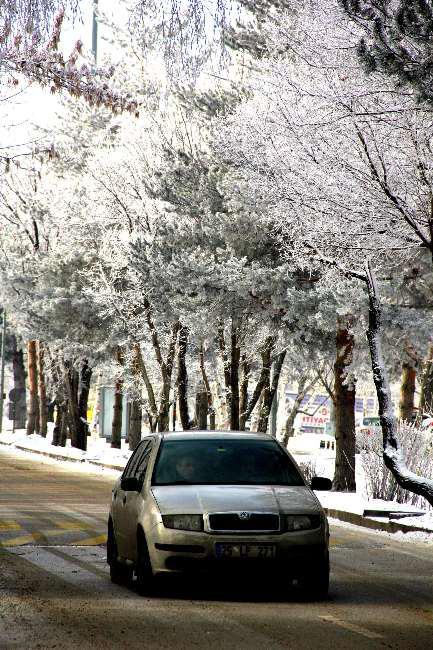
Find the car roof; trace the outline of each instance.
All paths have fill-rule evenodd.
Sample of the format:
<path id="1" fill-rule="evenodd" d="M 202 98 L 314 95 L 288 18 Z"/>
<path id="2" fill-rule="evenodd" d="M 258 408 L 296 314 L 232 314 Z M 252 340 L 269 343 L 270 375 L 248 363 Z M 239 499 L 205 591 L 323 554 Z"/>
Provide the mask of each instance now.
<path id="1" fill-rule="evenodd" d="M 249 439 L 253 440 L 261 439 L 265 440 L 274 439 L 268 434 L 260 432 L 241 431 L 207 430 L 195 430 L 193 431 L 189 430 L 187 431 L 167 432 L 163 432 L 158 435 L 165 440 L 190 440 L 213 439 L 223 440 L 234 439 Z"/>

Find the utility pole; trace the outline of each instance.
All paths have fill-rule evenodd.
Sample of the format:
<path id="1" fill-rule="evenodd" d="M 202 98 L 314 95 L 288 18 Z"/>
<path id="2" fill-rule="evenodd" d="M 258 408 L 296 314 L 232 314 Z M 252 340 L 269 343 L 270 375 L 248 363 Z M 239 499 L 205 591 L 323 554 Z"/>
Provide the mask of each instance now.
<path id="1" fill-rule="evenodd" d="M 92 31 L 92 51 L 94 58 L 95 66 L 97 63 L 97 51 L 98 31 L 97 12 L 98 4 L 98 0 L 93 0 L 93 8 Z"/>
<path id="2" fill-rule="evenodd" d="M 3 308 L 2 317 L 2 328 L 1 349 L 0 353 L 1 357 L 0 362 L 0 434 L 2 431 L 3 424 L 4 396 L 4 381 L 5 359 L 5 350 L 6 328 L 6 312 Z"/>

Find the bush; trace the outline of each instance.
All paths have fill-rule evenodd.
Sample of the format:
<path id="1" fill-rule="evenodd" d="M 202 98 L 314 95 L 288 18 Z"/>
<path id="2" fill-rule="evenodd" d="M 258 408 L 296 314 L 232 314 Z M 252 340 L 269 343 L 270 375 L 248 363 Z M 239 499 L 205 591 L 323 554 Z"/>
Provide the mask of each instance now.
<path id="1" fill-rule="evenodd" d="M 360 450 L 360 458 L 365 475 L 367 497 L 375 499 L 381 499 L 414 505 L 421 508 L 430 509 L 431 507 L 423 498 L 398 486 L 393 476 L 385 466 L 383 460 L 382 434 L 360 434 L 357 438 L 357 446 Z M 433 479 L 433 450 L 431 434 L 413 424 L 401 422 L 398 426 L 398 438 L 402 448 L 408 469 L 417 474 Z"/>
<path id="2" fill-rule="evenodd" d="M 310 485 L 313 477 L 317 476 L 316 464 L 315 461 L 308 461 L 310 462 L 299 463 L 299 467 L 302 473 L 307 484 Z"/>

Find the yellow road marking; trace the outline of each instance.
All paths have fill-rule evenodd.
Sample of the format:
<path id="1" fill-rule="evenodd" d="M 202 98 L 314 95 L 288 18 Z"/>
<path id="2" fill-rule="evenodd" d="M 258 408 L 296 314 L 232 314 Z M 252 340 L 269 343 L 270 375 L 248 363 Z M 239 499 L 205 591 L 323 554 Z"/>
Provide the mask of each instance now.
<path id="1" fill-rule="evenodd" d="M 18 522 L 14 521 L 10 521 L 2 520 L 4 521 L 0 521 L 0 531 L 20 530 L 22 527 Z"/>
<path id="2" fill-rule="evenodd" d="M 64 530 L 81 530 L 90 529 L 93 527 L 92 526 L 76 521 L 66 521 L 52 520 L 53 524 Z"/>
<path id="3" fill-rule="evenodd" d="M 86 545 L 97 545 L 106 543 L 107 539 L 107 535 L 106 534 L 102 534 L 100 535 L 92 538 L 88 538 L 83 540 L 79 540 L 69 544 L 70 545 L 79 545 L 77 546 Z"/>
<path id="4" fill-rule="evenodd" d="M 30 544 L 36 541 L 38 541 L 44 538 L 51 538 L 67 534 L 78 532 L 78 529 L 71 530 L 67 529 L 56 529 L 37 531 L 28 534 L 13 538 L 7 538 L 0 541 L 0 545 L 5 547 L 10 546 L 16 546 Z M 74 541 L 73 544 L 94 545 L 100 544 L 106 542 L 106 534 L 102 534 L 93 538 L 87 538 L 81 542 Z"/>
<path id="5" fill-rule="evenodd" d="M 370 639 L 374 639 L 383 638 L 383 635 L 370 631 L 365 628 L 355 624 L 330 615 L 322 615 L 318 617 L 323 621 L 332 623 L 338 626 L 365 637 Z"/>
<path id="6" fill-rule="evenodd" d="M 42 538 L 42 533 L 36 532 L 29 534 L 10 539 L 7 539 L 0 543 L 0 545 L 5 547 L 12 546 L 17 546 L 21 545 L 30 544 Z"/>

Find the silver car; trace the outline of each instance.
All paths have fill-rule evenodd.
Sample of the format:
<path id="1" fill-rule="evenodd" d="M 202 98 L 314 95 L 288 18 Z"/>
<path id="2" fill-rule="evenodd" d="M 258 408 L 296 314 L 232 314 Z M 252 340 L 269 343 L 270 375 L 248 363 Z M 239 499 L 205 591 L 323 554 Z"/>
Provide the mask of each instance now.
<path id="1" fill-rule="evenodd" d="M 156 575 L 161 574 L 216 570 L 219 574 L 226 568 L 263 570 L 268 574 L 275 569 L 280 578 L 296 580 L 319 597 L 327 596 L 329 581 L 329 530 L 325 514 L 317 498 L 305 482 L 293 458 L 276 440 L 267 434 L 247 432 L 187 432 L 153 434 L 143 439 L 135 450 L 113 490 L 108 526 L 107 556 L 112 582 L 127 583 L 136 574 L 139 590 L 144 593 L 150 591 Z M 314 489 L 330 489 L 329 479 L 315 478 Z"/>

